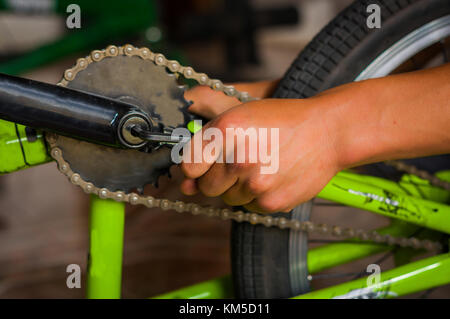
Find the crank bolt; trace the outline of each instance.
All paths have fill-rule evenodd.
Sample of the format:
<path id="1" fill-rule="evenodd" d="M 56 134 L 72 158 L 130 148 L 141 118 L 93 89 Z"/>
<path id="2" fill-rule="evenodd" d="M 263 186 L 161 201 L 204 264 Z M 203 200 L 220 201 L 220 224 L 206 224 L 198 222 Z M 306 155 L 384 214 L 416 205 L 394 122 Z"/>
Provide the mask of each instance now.
<path id="1" fill-rule="evenodd" d="M 134 148 L 134 149 L 143 147 L 147 142 L 139 137 L 132 134 L 131 130 L 135 126 L 139 126 L 146 130 L 150 130 L 151 126 L 150 121 L 145 118 L 143 114 L 137 113 L 130 113 L 124 117 L 121 121 L 119 125 L 119 129 L 118 136 L 119 134 L 119 139 L 124 146 L 128 148 Z"/>

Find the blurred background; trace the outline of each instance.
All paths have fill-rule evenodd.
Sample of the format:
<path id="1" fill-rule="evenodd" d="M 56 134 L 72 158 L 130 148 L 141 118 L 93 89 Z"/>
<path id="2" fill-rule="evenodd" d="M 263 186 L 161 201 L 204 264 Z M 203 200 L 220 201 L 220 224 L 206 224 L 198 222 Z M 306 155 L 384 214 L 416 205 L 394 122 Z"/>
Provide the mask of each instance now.
<path id="1" fill-rule="evenodd" d="M 71 67 L 76 59 L 94 49 L 100 49 L 112 44 L 132 43 L 137 46 L 147 46 L 198 70 L 228 82 L 280 78 L 296 56 L 320 29 L 352 0 L 214 0 L 153 1 L 149 0 L 118 1 L 58 0 L 0 0 L 0 71 L 50 83 L 58 82 L 66 68 Z M 66 284 L 66 265 L 79 264 L 85 271 L 88 245 L 88 196 L 72 185 L 58 172 L 54 162 L 0 177 L 0 298 L 83 298 L 86 289 L 67 289 Z M 125 235 L 123 281 L 123 298 L 148 297 L 229 273 L 229 223 L 200 217 L 188 216 L 137 207 L 128 207 Z M 321 213 L 318 206 L 316 215 L 331 223 L 340 223 L 351 218 L 356 226 L 376 227 L 386 224 L 385 220 L 351 209 L 340 207 Z M 178 184 L 181 179 L 180 173 L 174 167 L 172 180 L 163 178 L 158 189 L 147 189 L 149 193 L 158 196 L 193 201 L 179 194 Z M 71 3 L 78 3 L 81 8 L 81 29 L 67 29 L 66 24 L 66 6 Z M 221 205 L 220 201 L 196 197 L 196 201 L 207 204 Z"/>

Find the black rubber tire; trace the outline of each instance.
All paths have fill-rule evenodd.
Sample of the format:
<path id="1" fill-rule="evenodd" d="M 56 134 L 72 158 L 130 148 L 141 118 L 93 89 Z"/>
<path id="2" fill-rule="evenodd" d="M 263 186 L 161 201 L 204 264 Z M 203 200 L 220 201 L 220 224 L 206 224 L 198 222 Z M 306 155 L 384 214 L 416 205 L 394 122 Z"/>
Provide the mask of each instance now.
<path id="1" fill-rule="evenodd" d="M 443 16 L 450 14 L 450 0 L 363 0 L 355 2 L 344 10 L 321 31 L 299 55 L 285 74 L 273 97 L 278 98 L 307 98 L 327 89 L 352 81 L 379 55 L 409 33 L 429 22 Z M 238 224 L 234 222 L 232 226 L 231 248 L 232 260 L 232 275 L 236 298 L 286 298 L 305 292 L 291 290 L 289 274 L 289 232 L 261 226 L 253 226 L 247 223 Z M 378 29 L 368 29 L 366 23 L 367 16 L 366 7 L 373 2 L 381 6 L 382 27 Z"/>

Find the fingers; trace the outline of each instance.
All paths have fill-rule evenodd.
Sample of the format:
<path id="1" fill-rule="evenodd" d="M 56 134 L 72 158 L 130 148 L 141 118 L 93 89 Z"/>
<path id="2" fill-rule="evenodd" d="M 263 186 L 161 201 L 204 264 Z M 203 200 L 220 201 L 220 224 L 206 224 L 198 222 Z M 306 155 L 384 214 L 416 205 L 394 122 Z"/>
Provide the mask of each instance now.
<path id="1" fill-rule="evenodd" d="M 228 173 L 227 171 L 226 164 L 222 163 L 216 163 L 202 176 L 197 180 L 198 189 L 205 195 L 209 197 L 216 197 L 221 195 L 234 185 L 238 179 L 237 176 Z"/>
<path id="2" fill-rule="evenodd" d="M 191 196 L 197 194 L 199 190 L 197 186 L 197 183 L 195 179 L 189 179 L 187 178 L 183 180 L 180 186 L 181 192 L 186 195 Z"/>
<path id="3" fill-rule="evenodd" d="M 193 101 L 193 104 L 189 107 L 189 111 L 209 119 L 214 118 L 235 106 L 241 104 L 236 98 L 227 96 L 221 92 L 212 90 L 212 89 L 206 86 L 197 86 L 189 90 L 184 93 L 185 99 Z M 239 83 L 233 84 L 236 90 L 243 92 L 248 92 L 250 96 L 257 98 L 266 98 L 271 96 L 279 82 L 279 80 L 272 81 L 265 81 L 250 83 Z"/>
<path id="4" fill-rule="evenodd" d="M 259 193 L 261 189 L 255 189 L 254 183 L 246 183 L 247 178 L 253 170 L 251 165 L 247 163 L 234 163 L 235 145 L 231 147 L 227 144 L 226 129 L 229 128 L 238 127 L 242 117 L 237 108 L 232 111 L 225 113 L 207 124 L 198 132 L 193 137 L 183 150 L 183 161 L 181 168 L 185 176 L 190 180 L 197 180 L 195 186 L 193 181 L 187 181 L 182 184 L 182 191 L 187 194 L 192 194 L 199 190 L 205 195 L 211 197 L 222 196 L 225 202 L 230 205 L 243 205 L 249 203 L 255 198 L 255 194 Z M 232 163 L 226 163 L 230 160 L 227 151 L 234 155 Z M 217 161 L 220 157 L 221 161 Z"/>
<path id="5" fill-rule="evenodd" d="M 235 98 L 224 95 L 222 92 L 215 91 L 210 88 L 206 86 L 197 86 L 189 90 L 184 93 L 185 99 L 193 101 L 193 104 L 189 107 L 189 111 L 204 117 L 208 119 L 211 119 L 216 117 L 227 110 L 241 103 Z"/>
<path id="6" fill-rule="evenodd" d="M 266 213 L 285 212 L 289 212 L 297 206 L 311 199 L 315 194 L 304 188 L 296 180 L 282 183 L 267 192 L 265 192 L 258 196 L 251 202 L 244 206 L 247 210 L 254 212 Z M 297 194 L 297 196 L 292 196 L 292 194 Z"/>
<path id="7" fill-rule="evenodd" d="M 248 210 L 252 212 L 263 213 L 289 212 L 292 209 L 287 207 L 282 203 L 280 206 L 279 201 L 277 198 L 270 196 L 272 197 L 262 197 L 255 199 L 248 203 L 244 205 L 243 206 Z"/>
<path id="8" fill-rule="evenodd" d="M 288 203 L 287 196 L 288 189 L 287 189 L 285 184 L 283 183 L 278 184 L 278 186 L 273 185 L 270 187 L 266 186 L 271 184 L 270 181 L 265 181 L 260 178 L 255 182 L 258 186 L 250 187 L 256 195 L 254 200 L 243 206 L 248 210 L 252 212 L 267 213 L 284 212 L 288 212 L 294 207 L 290 207 Z M 259 192 L 255 192 L 255 189 L 259 189 Z"/>
<path id="9" fill-rule="evenodd" d="M 254 200 L 254 195 L 249 192 L 242 181 L 238 180 L 237 180 L 235 184 L 230 188 L 221 196 L 223 200 L 227 205 L 234 206 L 243 206 L 250 203 Z"/>
<path id="10" fill-rule="evenodd" d="M 248 211 L 253 212 L 262 213 L 289 212 L 297 205 L 286 206 L 286 203 L 282 193 L 278 192 L 262 195 L 257 198 L 255 196 L 248 188 L 246 183 L 236 181 L 235 183 L 229 186 L 232 180 L 217 179 L 217 182 L 212 182 L 215 176 L 223 174 L 224 171 L 218 173 L 218 169 L 222 170 L 222 168 L 218 168 L 213 171 L 209 172 L 199 180 L 204 179 L 201 185 L 203 186 L 198 186 L 198 181 L 190 179 L 185 179 L 182 183 L 182 192 L 187 195 L 195 195 L 199 190 L 207 196 L 213 197 L 222 195 L 222 198 L 227 205 L 234 206 L 244 206 Z"/>
<path id="11" fill-rule="evenodd" d="M 262 209 L 258 204 L 256 200 L 252 200 L 250 203 L 243 205 L 245 209 L 251 212 L 258 213 L 267 213 L 267 212 L 262 210 Z"/>
<path id="12" fill-rule="evenodd" d="M 265 175 L 260 173 L 260 165 L 250 161 L 250 151 L 257 149 L 238 141 L 238 146 L 234 141 L 235 136 L 231 135 L 233 143 L 229 143 L 228 129 L 238 128 L 242 131 L 246 129 L 241 128 L 247 119 L 251 119 L 254 114 L 254 109 L 264 101 L 257 105 L 251 102 L 234 108 L 211 121 L 195 134 L 191 140 L 183 149 L 183 162 L 180 167 L 187 178 L 181 185 L 184 194 L 194 194 L 199 191 L 205 195 L 211 197 L 221 196 L 226 204 L 234 206 L 241 206 L 250 204 L 257 198 L 278 185 L 275 175 Z M 252 204 L 252 209 L 260 211 L 274 211 L 272 206 L 267 207 L 257 201 Z M 238 154 L 245 154 L 244 162 L 240 161 L 241 157 L 234 159 Z M 227 163 L 216 162 L 218 158 Z"/>
<path id="13" fill-rule="evenodd" d="M 235 85 L 236 89 L 240 91 L 245 91 L 249 93 L 252 97 L 261 98 L 268 98 L 272 96 L 275 90 L 278 85 L 280 80 L 274 80 L 270 81 L 264 81 L 249 83 L 244 83 Z"/>
<path id="14" fill-rule="evenodd" d="M 181 164 L 181 168 L 184 174 L 187 178 L 194 179 L 198 178 L 206 173 L 219 157 L 222 153 L 222 141 L 218 140 L 214 140 L 211 136 L 211 140 L 204 140 L 204 136 L 203 132 L 210 124 L 209 122 L 203 129 L 196 133 L 191 140 L 183 149 L 183 163 Z M 208 150 L 213 149 L 211 152 L 205 152 L 205 148 L 209 147 Z"/>

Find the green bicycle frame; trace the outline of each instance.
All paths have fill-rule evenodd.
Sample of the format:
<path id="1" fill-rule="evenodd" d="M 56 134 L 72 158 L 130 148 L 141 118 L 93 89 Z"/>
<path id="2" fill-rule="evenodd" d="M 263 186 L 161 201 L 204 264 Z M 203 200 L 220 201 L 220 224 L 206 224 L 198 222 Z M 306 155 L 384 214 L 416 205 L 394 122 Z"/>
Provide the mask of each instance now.
<path id="1" fill-rule="evenodd" d="M 390 298 L 399 297 L 416 292 L 423 291 L 450 283 L 450 256 L 448 253 L 424 259 L 399 267 L 381 273 L 379 282 L 374 284 L 368 284 L 368 278 L 363 278 L 327 288 L 315 291 L 295 297 L 293 299 L 327 299 L 331 298 L 348 299 Z M 158 299 L 199 299 L 228 298 L 232 297 L 230 278 L 227 276 L 205 282 L 155 297 Z"/>
<path id="2" fill-rule="evenodd" d="M 393 218 L 392 224 L 377 231 L 381 234 L 389 234 L 395 236 L 412 236 L 422 225 L 449 234 L 450 218 L 449 206 L 444 204 L 450 201 L 450 192 L 430 186 L 429 183 L 414 176 L 406 175 L 398 183 L 375 177 L 354 174 L 347 172 L 341 172 L 331 180 L 318 196 L 328 200 L 363 209 Z M 385 272 L 381 273 L 380 282 L 375 285 L 367 285 L 367 278 L 360 279 L 302 295 L 295 298 L 385 298 L 398 297 L 408 294 L 429 289 L 450 283 L 450 254 L 444 254 L 401 266 Z M 370 243 L 346 242 L 325 245 L 309 250 L 307 256 L 309 273 L 314 274 L 327 269 L 392 249 L 391 246 Z M 228 276 L 211 280 L 154 297 L 160 299 L 183 298 L 232 298 L 231 280 Z M 446 171 L 439 174 L 442 179 L 449 180 L 450 172 Z"/>
<path id="3" fill-rule="evenodd" d="M 93 299 L 101 298 L 116 299 L 120 298 L 121 294 L 122 262 L 124 225 L 125 217 L 125 204 L 109 200 L 102 200 L 95 196 L 91 196 L 91 202 L 90 225 L 90 251 L 88 263 L 87 297 Z"/>
<path id="4" fill-rule="evenodd" d="M 398 183 L 375 177 L 360 175 L 349 172 L 339 172 L 321 192 L 319 197 L 335 202 L 363 209 L 392 218 L 395 222 L 378 232 L 398 236 L 411 236 L 419 227 L 425 227 L 443 234 L 450 234 L 450 208 L 447 204 L 450 200 L 450 192 L 432 186 L 426 181 L 414 176 L 405 175 Z M 124 216 L 125 207 L 123 203 L 91 197 L 90 248 L 87 279 L 87 297 L 92 298 L 119 298 L 121 287 Z M 394 297 L 437 286 L 448 284 L 450 279 L 450 258 L 448 254 L 443 254 L 398 267 L 381 274 L 381 281 L 376 286 L 367 287 L 365 278 L 349 282 L 299 296 L 301 298 L 364 297 Z M 30 135 L 23 126 L 0 120 L 0 174 L 5 174 L 50 161 L 42 132 L 38 132 Z M 371 243 L 353 242 L 328 244 L 308 251 L 308 269 L 311 274 L 361 258 L 392 249 L 392 247 Z M 178 290 L 174 292 L 158 296 L 158 298 L 231 298 L 231 285 L 229 277 L 223 277 Z M 442 172 L 440 177 L 449 181 L 450 172 Z"/>
<path id="5" fill-rule="evenodd" d="M 21 125 L 6 121 L 0 119 L 0 174 L 3 174 L 12 172 L 50 161 L 51 159 L 47 152 L 47 148 L 43 136 L 42 132 L 37 132 L 27 133 L 25 127 Z"/>
<path id="6" fill-rule="evenodd" d="M 379 282 L 375 284 L 368 283 L 368 278 L 363 278 L 298 296 L 297 299 L 316 299 L 314 298 L 327 299 L 331 298 L 346 299 L 393 298 L 417 292 L 423 291 L 450 283 L 450 255 L 447 253 L 421 260 L 381 273 Z"/>

